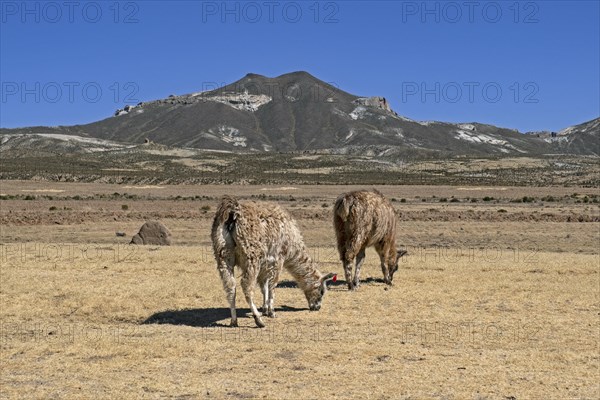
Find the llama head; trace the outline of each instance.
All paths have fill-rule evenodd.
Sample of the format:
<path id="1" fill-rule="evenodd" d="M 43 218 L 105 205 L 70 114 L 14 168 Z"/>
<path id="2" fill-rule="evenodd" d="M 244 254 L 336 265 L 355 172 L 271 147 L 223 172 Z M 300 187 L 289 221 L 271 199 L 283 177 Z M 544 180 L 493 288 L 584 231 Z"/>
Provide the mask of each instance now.
<path id="1" fill-rule="evenodd" d="M 407 254 L 407 251 L 405 250 L 397 250 L 394 264 L 390 270 L 390 281 L 392 281 L 394 273 L 398 270 L 398 263 L 400 258 Z"/>
<path id="2" fill-rule="evenodd" d="M 328 273 L 330 274 L 323 275 L 311 285 L 305 289 L 305 293 L 309 306 L 310 311 L 318 311 L 321 307 L 322 300 L 327 290 L 327 282 L 336 280 L 337 275 L 333 273 Z"/>

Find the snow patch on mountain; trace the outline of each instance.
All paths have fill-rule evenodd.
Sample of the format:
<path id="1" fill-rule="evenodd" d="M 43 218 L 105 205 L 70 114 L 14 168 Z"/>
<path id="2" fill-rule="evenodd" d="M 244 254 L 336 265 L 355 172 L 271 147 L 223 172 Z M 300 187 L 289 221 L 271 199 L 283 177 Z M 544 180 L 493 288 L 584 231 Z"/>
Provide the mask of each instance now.
<path id="1" fill-rule="evenodd" d="M 232 144 L 237 147 L 247 147 L 247 139 L 245 136 L 241 135 L 238 129 L 229 126 L 223 125 L 217 126 L 216 133 L 213 129 L 209 129 L 209 132 L 219 137 L 224 142 Z"/>
<path id="2" fill-rule="evenodd" d="M 224 94 L 207 97 L 205 99 L 209 101 L 219 102 L 220 103 L 225 104 L 239 110 L 246 111 L 255 112 L 262 106 L 272 101 L 272 97 L 265 95 L 255 95 L 249 94 L 247 91 L 243 93 L 224 93 Z"/>
<path id="3" fill-rule="evenodd" d="M 358 106 L 349 114 L 352 119 L 355 120 L 361 119 L 364 118 L 367 112 L 367 111 L 366 107 L 362 106 Z"/>

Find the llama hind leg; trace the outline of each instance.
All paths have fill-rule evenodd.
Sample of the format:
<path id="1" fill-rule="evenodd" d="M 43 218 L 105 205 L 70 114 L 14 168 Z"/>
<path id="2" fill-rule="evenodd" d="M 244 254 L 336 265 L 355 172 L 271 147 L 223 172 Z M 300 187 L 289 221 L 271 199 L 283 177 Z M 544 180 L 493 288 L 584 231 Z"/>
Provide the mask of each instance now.
<path id="1" fill-rule="evenodd" d="M 361 267 L 364 261 L 365 257 L 365 249 L 362 249 L 357 255 L 355 263 L 356 263 L 355 268 L 355 273 L 353 281 L 354 288 L 357 289 L 360 285 L 360 277 Z"/>
<path id="2" fill-rule="evenodd" d="M 230 326 L 234 327 L 238 327 L 236 308 L 236 283 L 234 273 L 233 263 L 229 264 L 224 261 L 221 261 L 218 266 L 218 268 L 222 282 L 230 308 L 231 317 Z"/>
<path id="3" fill-rule="evenodd" d="M 261 314 L 258 310 L 254 302 L 254 289 L 256 282 L 256 275 L 246 272 L 242 278 L 242 288 L 244 292 L 247 302 L 250 307 L 253 317 L 257 326 L 261 328 L 265 328 L 265 325 L 261 318 Z"/>
<path id="4" fill-rule="evenodd" d="M 345 278 L 349 290 L 355 290 L 352 277 L 352 270 L 353 264 L 352 259 L 347 259 L 343 261 L 343 263 Z"/>

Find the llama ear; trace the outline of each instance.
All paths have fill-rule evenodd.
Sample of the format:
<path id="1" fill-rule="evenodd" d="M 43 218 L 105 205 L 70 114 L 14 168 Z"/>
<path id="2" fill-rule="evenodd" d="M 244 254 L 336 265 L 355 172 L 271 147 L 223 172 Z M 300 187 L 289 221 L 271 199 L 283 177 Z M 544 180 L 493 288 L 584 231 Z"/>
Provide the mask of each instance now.
<path id="1" fill-rule="evenodd" d="M 398 259 L 404 256 L 405 255 L 407 255 L 407 251 L 405 250 L 397 250 L 397 259 Z"/>
<path id="2" fill-rule="evenodd" d="M 322 277 L 322 282 L 326 282 L 330 281 L 335 282 L 337 281 L 337 274 L 333 273 L 328 273 L 328 274 Z"/>

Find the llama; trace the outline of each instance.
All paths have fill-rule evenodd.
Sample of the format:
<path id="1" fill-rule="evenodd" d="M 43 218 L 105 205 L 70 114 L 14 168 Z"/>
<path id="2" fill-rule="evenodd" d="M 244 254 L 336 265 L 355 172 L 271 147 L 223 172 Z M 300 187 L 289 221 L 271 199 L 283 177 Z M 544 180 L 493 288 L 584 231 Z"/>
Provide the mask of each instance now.
<path id="1" fill-rule="evenodd" d="M 407 253 L 403 250 L 396 250 L 395 238 L 396 234 L 396 215 L 392 205 L 379 191 L 358 191 L 342 194 L 337 198 L 334 208 L 334 228 L 336 233 L 338 252 L 343 263 L 346 281 L 350 290 L 356 290 L 360 284 L 360 270 L 365 257 L 365 249 L 373 245 L 380 258 L 384 281 L 388 285 L 392 285 L 393 274 L 398 270 L 398 259 Z M 354 277 L 352 280 L 352 262 L 356 260 Z"/>
<path id="2" fill-rule="evenodd" d="M 259 283 L 263 296 L 263 313 L 269 317 L 274 317 L 274 290 L 278 282 L 280 273 L 283 267 L 292 275 L 304 293 L 311 311 L 318 311 L 327 288 L 327 282 L 335 279 L 335 274 L 322 274 L 309 256 L 299 229 L 295 221 L 288 213 L 275 203 L 246 201 L 241 203 L 233 197 L 224 196 L 219 205 L 212 225 L 211 238 L 218 269 L 229 304 L 231 313 L 231 326 L 238 326 L 235 304 L 236 284 L 233 267 L 238 266 L 242 272 L 241 284 L 247 302 L 251 309 L 256 325 L 261 328 L 266 327 L 254 302 L 254 286 Z"/>

